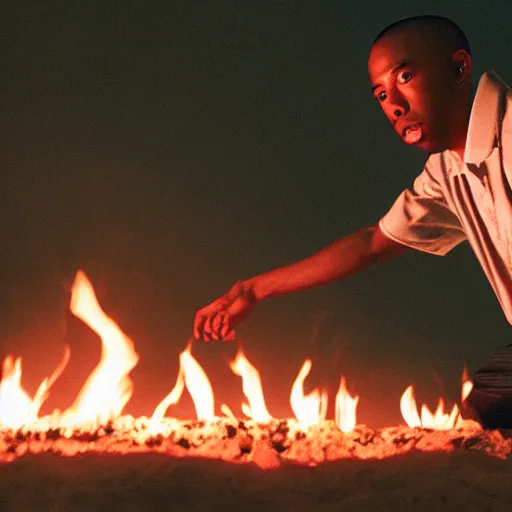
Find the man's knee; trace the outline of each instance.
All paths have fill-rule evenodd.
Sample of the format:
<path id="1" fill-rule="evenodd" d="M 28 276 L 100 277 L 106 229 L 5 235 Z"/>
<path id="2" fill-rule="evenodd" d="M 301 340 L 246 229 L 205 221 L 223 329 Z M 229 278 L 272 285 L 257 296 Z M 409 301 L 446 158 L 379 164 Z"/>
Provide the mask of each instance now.
<path id="1" fill-rule="evenodd" d="M 473 373 L 470 377 L 473 383 L 473 389 L 465 403 L 466 415 L 480 422 L 485 429 L 512 429 L 512 345 L 508 345 L 488 358 L 480 368 Z"/>
<path id="2" fill-rule="evenodd" d="M 500 392 L 500 390 L 490 390 L 474 387 L 467 399 L 465 403 L 465 407 L 464 416 L 476 420 L 486 429 L 512 429 L 512 393 L 508 392 Z"/>

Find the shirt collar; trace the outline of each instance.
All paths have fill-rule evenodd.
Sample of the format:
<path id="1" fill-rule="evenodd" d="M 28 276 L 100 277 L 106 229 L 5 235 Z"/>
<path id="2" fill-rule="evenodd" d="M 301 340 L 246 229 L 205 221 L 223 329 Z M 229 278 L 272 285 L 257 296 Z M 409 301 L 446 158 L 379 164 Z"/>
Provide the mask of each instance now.
<path id="1" fill-rule="evenodd" d="M 498 134 L 498 127 L 500 126 L 503 114 L 503 100 L 508 91 L 511 91 L 507 84 L 497 75 L 495 71 L 491 70 L 483 74 L 479 82 L 473 104 L 468 129 L 464 157 L 466 163 L 478 165 L 482 163 L 491 153 L 494 147 Z"/>

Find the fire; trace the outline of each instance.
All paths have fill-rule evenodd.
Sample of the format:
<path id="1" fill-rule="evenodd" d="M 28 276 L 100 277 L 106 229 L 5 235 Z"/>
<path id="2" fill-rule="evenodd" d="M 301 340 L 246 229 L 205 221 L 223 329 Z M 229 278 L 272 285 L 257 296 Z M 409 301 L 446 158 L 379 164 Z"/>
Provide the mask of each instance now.
<path id="1" fill-rule="evenodd" d="M 170 433 L 172 428 L 181 428 L 180 420 L 166 416 L 168 409 L 178 403 L 186 387 L 193 401 L 197 417 L 205 427 L 222 423 L 229 424 L 229 433 L 221 439 L 232 439 L 239 434 L 246 453 L 253 440 L 243 429 L 238 433 L 239 421 L 224 403 L 220 410 L 227 418 L 220 418 L 215 415 L 215 400 L 212 386 L 204 370 L 192 354 L 192 341 L 179 356 L 179 369 L 174 388 L 155 408 L 151 418 L 136 418 L 121 415 L 133 392 L 133 383 L 129 375 L 139 360 L 133 342 L 101 308 L 91 283 L 83 271 L 79 271 L 73 284 L 70 305 L 71 312 L 93 330 L 101 339 L 102 351 L 99 363 L 91 373 L 71 406 L 62 413 L 58 409 L 41 419 L 38 413 L 49 394 L 51 386 L 63 371 L 70 357 L 70 350 L 66 347 L 63 359 L 50 376 L 42 381 L 33 398 L 21 387 L 22 369 L 21 359 L 9 355 L 4 359 L 2 379 L 0 383 L 0 434 L 5 431 L 23 429 L 36 432 L 51 428 L 71 432 L 77 428 L 102 428 L 108 424 L 131 432 L 136 442 L 164 432 Z M 310 435 L 333 426 L 340 435 L 359 436 L 360 424 L 356 430 L 359 396 L 352 396 L 347 390 L 345 378 L 341 376 L 339 388 L 335 397 L 335 422 L 327 419 L 328 393 L 316 388 L 308 394 L 304 394 L 304 383 L 312 368 L 312 361 L 306 358 L 291 388 L 290 402 L 296 421 L 291 420 L 290 431 L 302 430 Z M 286 450 L 280 443 L 284 442 L 285 431 L 279 426 L 283 420 L 276 420 L 267 410 L 260 374 L 240 349 L 230 365 L 231 369 L 242 380 L 241 384 L 247 402 L 240 405 L 243 413 L 251 425 L 272 430 L 274 436 L 272 444 Z M 442 397 L 433 413 L 425 404 L 418 413 L 413 387 L 409 386 L 401 396 L 400 407 L 404 419 L 408 426 L 439 430 L 468 427 L 468 423 L 461 418 L 459 407 L 455 405 L 447 412 Z M 472 384 L 464 370 L 461 397 L 463 403 L 471 391 Z M 260 446 L 263 440 L 254 438 L 255 445 Z M 275 464 L 271 455 L 265 464 Z"/>
<path id="2" fill-rule="evenodd" d="M 96 298 L 93 287 L 84 272 L 79 271 L 76 276 L 72 288 L 70 311 L 100 336 L 102 344 L 102 352 L 100 362 L 90 375 L 72 406 L 65 411 L 61 419 L 61 424 L 65 425 L 80 424 L 90 422 L 97 424 L 104 424 L 120 415 L 133 392 L 133 384 L 128 375 L 138 362 L 138 356 L 134 349 L 133 343 L 121 330 L 114 321 L 104 313 Z"/>
<path id="3" fill-rule="evenodd" d="M 455 403 L 450 412 L 445 412 L 445 406 L 443 398 L 439 398 L 435 412 L 432 412 L 424 403 L 421 408 L 421 417 L 418 411 L 414 394 L 413 386 L 411 384 L 404 392 L 400 401 L 400 407 L 402 415 L 408 426 L 412 428 L 419 427 L 440 430 L 446 430 L 456 428 L 462 428 L 465 422 L 460 413 L 459 407 Z M 466 369 L 464 369 L 462 380 L 461 399 L 461 404 L 465 401 L 473 387 L 473 383 L 468 378 Z"/>
<path id="4" fill-rule="evenodd" d="M 473 388 L 473 382 L 469 379 L 466 366 L 464 368 L 462 377 L 461 398 L 461 403 L 464 403 L 471 392 Z"/>
<path id="5" fill-rule="evenodd" d="M 346 388 L 345 378 L 342 376 L 340 381 L 340 385 L 336 397 L 336 423 L 342 432 L 351 432 L 354 428 L 356 424 L 356 410 L 359 399 L 359 396 L 352 397 L 348 392 Z"/>
<path id="6" fill-rule="evenodd" d="M 193 400 L 195 407 L 198 420 L 212 421 L 215 417 L 214 408 L 214 398 L 212 386 L 206 374 L 203 369 L 190 353 L 190 345 L 180 355 L 180 365 L 183 370 L 184 376 L 185 384 Z"/>
<path id="7" fill-rule="evenodd" d="M 21 386 L 21 357 L 14 360 L 10 355 L 5 358 L 3 365 L 3 378 L 0 387 L 0 423 L 4 426 L 14 428 L 18 428 L 25 423 L 30 423 L 36 419 L 39 407 L 35 400 L 31 399 Z"/>
<path id="8" fill-rule="evenodd" d="M 249 402 L 249 404 L 242 403 L 242 410 L 245 415 L 257 422 L 262 423 L 268 423 L 272 418 L 267 409 L 265 402 L 259 373 L 253 365 L 248 360 L 245 356 L 242 351 L 238 351 L 235 359 L 230 365 L 232 371 L 237 375 L 242 377 L 243 391 Z"/>
<path id="9" fill-rule="evenodd" d="M 180 368 L 175 386 L 167 396 L 159 403 L 155 409 L 150 421 L 150 430 L 153 434 L 158 431 L 162 421 L 168 408 L 178 402 L 182 394 L 185 387 L 185 380 L 183 374 L 183 369 L 180 365 Z"/>
<path id="10" fill-rule="evenodd" d="M 325 419 L 327 410 L 327 393 L 324 391 L 320 392 L 317 387 L 309 395 L 304 395 L 303 384 L 310 371 L 313 363 L 309 359 L 304 362 L 292 387 L 290 399 L 292 409 L 301 427 L 308 428 L 313 425 L 318 424 Z"/>
<path id="11" fill-rule="evenodd" d="M 158 426 L 162 421 L 169 406 L 176 404 L 180 399 L 185 387 L 187 388 L 192 398 L 195 408 L 198 420 L 211 421 L 215 419 L 214 406 L 215 406 L 213 390 L 210 382 L 204 370 L 191 354 L 191 342 L 187 347 L 180 355 L 180 367 L 176 383 L 173 389 L 158 405 L 155 410 L 151 419 L 151 429 L 154 431 L 158 430 Z"/>
<path id="12" fill-rule="evenodd" d="M 13 361 L 13 357 L 9 355 L 4 359 L 2 378 L 0 385 L 0 427 L 4 426 L 13 429 L 19 428 L 23 425 L 31 423 L 37 420 L 39 410 L 48 396 L 50 387 L 60 375 L 67 364 L 70 354 L 69 347 L 65 346 L 65 351 L 64 358 L 49 378 L 45 378 L 38 387 L 33 399 L 30 398 L 26 391 L 22 388 L 21 383 L 22 369 L 20 357 Z"/>

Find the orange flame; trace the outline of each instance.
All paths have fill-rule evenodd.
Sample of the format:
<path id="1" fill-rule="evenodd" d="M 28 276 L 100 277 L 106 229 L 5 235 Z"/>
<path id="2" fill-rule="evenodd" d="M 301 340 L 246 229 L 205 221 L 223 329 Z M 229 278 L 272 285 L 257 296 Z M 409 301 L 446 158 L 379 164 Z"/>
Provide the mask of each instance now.
<path id="1" fill-rule="evenodd" d="M 444 412 L 444 400 L 440 397 L 435 413 L 431 412 L 427 405 L 423 404 L 421 408 L 421 418 L 418 412 L 412 384 L 404 392 L 400 401 L 400 407 L 402 415 L 408 426 L 412 428 L 418 427 L 427 428 L 438 430 L 446 430 L 459 427 L 459 422 L 463 421 L 460 415 L 459 407 L 455 404 L 449 413 Z"/>
<path id="2" fill-rule="evenodd" d="M 102 351 L 100 362 L 90 375 L 72 406 L 65 411 L 61 419 L 61 425 L 80 424 L 90 422 L 97 424 L 104 423 L 119 416 L 133 393 L 133 384 L 128 375 L 138 362 L 138 356 L 134 349 L 133 343 L 121 330 L 113 320 L 104 313 L 96 298 L 93 287 L 84 272 L 79 271 L 76 276 L 72 288 L 72 293 L 70 307 L 72 313 L 86 324 L 101 337 Z"/>
<path id="3" fill-rule="evenodd" d="M 15 361 L 10 355 L 5 358 L 3 365 L 3 378 L 0 384 L 0 425 L 18 429 L 21 425 L 35 421 L 37 417 L 36 405 L 33 401 L 21 386 L 21 359 L 19 356 Z"/>
<path id="4" fill-rule="evenodd" d="M 11 428 L 20 428 L 22 425 L 34 422 L 38 419 L 38 413 L 42 405 L 49 395 L 49 390 L 53 384 L 60 375 L 68 363 L 70 354 L 69 347 L 66 345 L 63 359 L 50 376 L 44 379 L 39 386 L 32 400 L 21 385 L 22 368 L 21 367 L 21 357 L 18 357 L 13 363 L 13 357 L 9 355 L 5 358 L 3 365 L 3 375 L 0 384 L 0 426 L 5 426 Z"/>
<path id="5" fill-rule="evenodd" d="M 156 407 L 150 421 L 150 430 L 153 432 L 157 431 L 163 419 L 168 408 L 178 402 L 184 390 L 185 384 L 183 373 L 183 369 L 180 367 L 176 383 L 174 387 L 171 391 Z"/>
<path id="6" fill-rule="evenodd" d="M 473 383 L 469 378 L 466 367 L 464 367 L 463 371 L 462 380 L 461 399 L 461 403 L 464 403 L 473 389 Z"/>
<path id="7" fill-rule="evenodd" d="M 21 358 L 6 357 L 3 364 L 3 374 L 0 383 L 0 427 L 16 429 L 32 423 L 39 428 L 43 426 L 62 427 L 105 424 L 112 420 L 124 421 L 120 414 L 133 393 L 133 384 L 128 375 L 139 361 L 133 342 L 101 308 L 95 295 L 93 287 L 84 272 L 79 271 L 73 284 L 70 305 L 71 312 L 101 337 L 102 349 L 100 362 L 89 376 L 73 404 L 62 415 L 59 409 L 44 418 L 38 418 L 40 408 L 48 397 L 50 388 L 63 371 L 70 357 L 69 347 L 65 349 L 64 358 L 50 376 L 42 381 L 32 399 L 21 385 Z M 164 428 L 163 421 L 167 409 L 179 401 L 186 386 L 190 394 L 199 420 L 211 421 L 216 419 L 214 397 L 211 384 L 203 369 L 191 354 L 191 344 L 179 355 L 180 367 L 174 388 L 156 407 L 149 421 L 149 432 L 154 433 Z M 421 427 L 441 430 L 468 426 L 475 427 L 469 420 L 463 420 L 456 404 L 450 412 L 445 412 L 445 402 L 440 398 L 434 413 L 424 404 L 419 414 L 415 399 L 413 387 L 409 386 L 401 396 L 400 407 L 404 419 L 409 427 Z M 327 393 L 316 388 L 310 393 L 304 396 L 304 382 L 311 370 L 312 362 L 308 358 L 303 364 L 293 384 L 290 397 L 291 406 L 300 428 L 308 428 L 325 420 L 327 409 Z M 243 391 L 248 403 L 242 403 L 242 412 L 254 421 L 260 423 L 268 423 L 273 419 L 266 406 L 259 373 L 240 350 L 230 365 L 233 372 L 242 378 Z M 351 396 L 347 391 L 345 379 L 341 377 L 339 388 L 335 398 L 335 411 L 336 423 L 342 432 L 351 432 L 356 424 L 356 413 L 359 396 Z M 461 395 L 461 404 L 465 401 L 474 386 L 464 368 Z M 220 410 L 232 420 L 237 420 L 227 405 L 223 405 Z"/>
<path id="8" fill-rule="evenodd" d="M 243 391 L 249 402 L 249 404 L 242 403 L 242 410 L 245 415 L 257 422 L 264 423 L 269 422 L 272 418 L 267 409 L 265 402 L 259 373 L 253 365 L 248 360 L 245 356 L 242 351 L 238 351 L 235 360 L 229 365 L 235 374 L 242 377 Z"/>
<path id="9" fill-rule="evenodd" d="M 211 420 L 215 419 L 214 410 L 214 398 L 212 386 L 206 374 L 203 369 L 191 354 L 191 344 L 179 355 L 180 363 L 180 367 L 175 386 L 172 390 L 156 407 L 150 421 L 150 431 L 156 432 L 163 419 L 168 408 L 172 405 L 178 403 L 186 386 L 193 401 L 198 420 Z M 222 410 L 230 413 L 229 408 L 223 406 Z"/>
<path id="10" fill-rule="evenodd" d="M 359 396 L 352 397 L 347 391 L 345 378 L 342 376 L 340 381 L 340 385 L 336 397 L 336 408 L 335 412 L 336 418 L 336 423 L 342 432 L 351 432 L 354 428 L 356 424 L 356 412 Z"/>
<path id="11" fill-rule="evenodd" d="M 194 358 L 191 353 L 190 344 L 180 355 L 180 367 L 183 371 L 185 384 L 193 400 L 198 420 L 212 420 L 215 418 L 214 409 L 214 398 L 212 386 L 204 370 Z"/>
<path id="12" fill-rule="evenodd" d="M 408 426 L 412 428 L 421 427 L 422 423 L 420 417 L 418 413 L 416 402 L 414 396 L 414 391 L 412 385 L 406 389 L 402 395 L 400 402 L 400 408 L 403 418 Z"/>
<path id="13" fill-rule="evenodd" d="M 304 395 L 303 385 L 305 379 L 311 370 L 312 364 L 311 360 L 307 359 L 304 363 L 292 387 L 290 399 L 292 409 L 301 427 L 308 428 L 313 425 L 318 424 L 325 419 L 327 408 L 327 393 L 324 391 L 320 392 L 317 387 L 309 395 Z"/>

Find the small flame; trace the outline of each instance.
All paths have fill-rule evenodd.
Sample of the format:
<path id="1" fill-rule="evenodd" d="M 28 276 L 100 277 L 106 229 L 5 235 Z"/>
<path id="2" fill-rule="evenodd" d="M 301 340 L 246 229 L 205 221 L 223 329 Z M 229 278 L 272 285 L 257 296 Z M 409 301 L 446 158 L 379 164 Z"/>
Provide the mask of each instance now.
<path id="1" fill-rule="evenodd" d="M 222 404 L 221 407 L 221 411 L 226 417 L 230 419 L 235 423 L 237 422 L 237 420 L 235 416 L 231 410 L 226 404 Z"/>
<path id="2" fill-rule="evenodd" d="M 422 423 L 419 414 L 418 414 L 416 402 L 414 396 L 414 392 L 412 384 L 405 391 L 402 395 L 400 402 L 400 409 L 403 417 L 407 425 L 412 428 L 421 427 Z"/>
<path id="3" fill-rule="evenodd" d="M 180 366 L 184 376 L 185 384 L 193 400 L 198 420 L 212 420 L 215 418 L 214 409 L 214 398 L 212 386 L 204 370 L 194 358 L 191 353 L 190 344 L 180 355 Z"/>
<path id="4" fill-rule="evenodd" d="M 183 374 L 183 370 L 180 366 L 175 386 L 171 391 L 156 407 L 150 421 L 150 431 L 154 433 L 159 430 L 159 427 L 163 419 L 168 408 L 178 402 L 182 394 L 185 387 L 184 375 Z"/>
<path id="5" fill-rule="evenodd" d="M 400 403 L 400 407 L 402 415 L 408 426 L 412 428 L 418 427 L 427 428 L 438 430 L 446 430 L 456 428 L 460 425 L 461 418 L 458 406 L 455 404 L 450 412 L 446 413 L 444 409 L 445 405 L 444 400 L 440 398 L 435 412 L 432 412 L 425 403 L 421 408 L 421 418 L 418 412 L 417 405 L 415 400 L 413 386 L 411 385 L 406 389 L 401 398 Z"/>
<path id="6" fill-rule="evenodd" d="M 356 412 L 359 396 L 352 397 L 347 391 L 345 378 L 342 376 L 340 381 L 340 385 L 336 397 L 336 408 L 335 412 L 336 418 L 336 423 L 342 432 L 351 432 L 354 428 L 356 424 Z"/>
<path id="7" fill-rule="evenodd" d="M 51 375 L 43 380 L 39 386 L 32 400 L 21 385 L 22 368 L 21 363 L 21 356 L 14 360 L 10 354 L 4 359 L 2 379 L 0 383 L 0 426 L 3 426 L 16 429 L 25 424 L 32 423 L 38 419 L 38 413 L 42 405 L 49 396 L 49 390 L 65 368 L 69 360 L 70 354 L 69 347 L 66 345 L 63 359 Z"/>
<path id="8" fill-rule="evenodd" d="M 305 379 L 311 370 L 312 364 L 311 360 L 307 359 L 303 364 L 295 381 L 292 387 L 290 399 L 292 409 L 301 427 L 308 428 L 313 425 L 318 424 L 325 419 L 326 415 L 328 395 L 325 391 L 320 392 L 317 387 L 309 395 L 304 395 L 303 385 Z"/>
<path id="9" fill-rule="evenodd" d="M 3 365 L 3 377 L 0 386 L 0 424 L 12 428 L 18 428 L 24 424 L 34 421 L 37 417 L 36 405 L 33 401 L 21 386 L 21 359 L 19 356 L 16 360 L 10 355 L 5 358 Z"/>
<path id="10" fill-rule="evenodd" d="M 469 378 L 466 367 L 464 367 L 463 371 L 462 380 L 461 399 L 461 403 L 464 403 L 473 389 L 473 383 Z"/>
<path id="11" fill-rule="evenodd" d="M 242 351 L 238 351 L 235 360 L 229 365 L 234 373 L 242 378 L 243 391 L 249 402 L 249 404 L 242 403 L 242 410 L 244 414 L 253 420 L 260 423 L 266 423 L 271 421 L 272 417 L 269 413 L 266 406 L 262 389 L 260 375 L 256 369 L 248 360 L 245 356 Z"/>
<path id="12" fill-rule="evenodd" d="M 61 424 L 80 424 L 89 422 L 103 424 L 119 416 L 131 396 L 133 389 L 133 384 L 128 375 L 138 362 L 138 356 L 134 349 L 133 342 L 126 336 L 112 319 L 105 314 L 98 302 L 92 285 L 83 271 L 79 271 L 76 276 L 72 288 L 70 308 L 72 313 L 86 324 L 100 336 L 102 344 L 102 352 L 100 361 L 96 368 L 92 371 L 72 406 L 65 411 L 61 419 Z"/>

